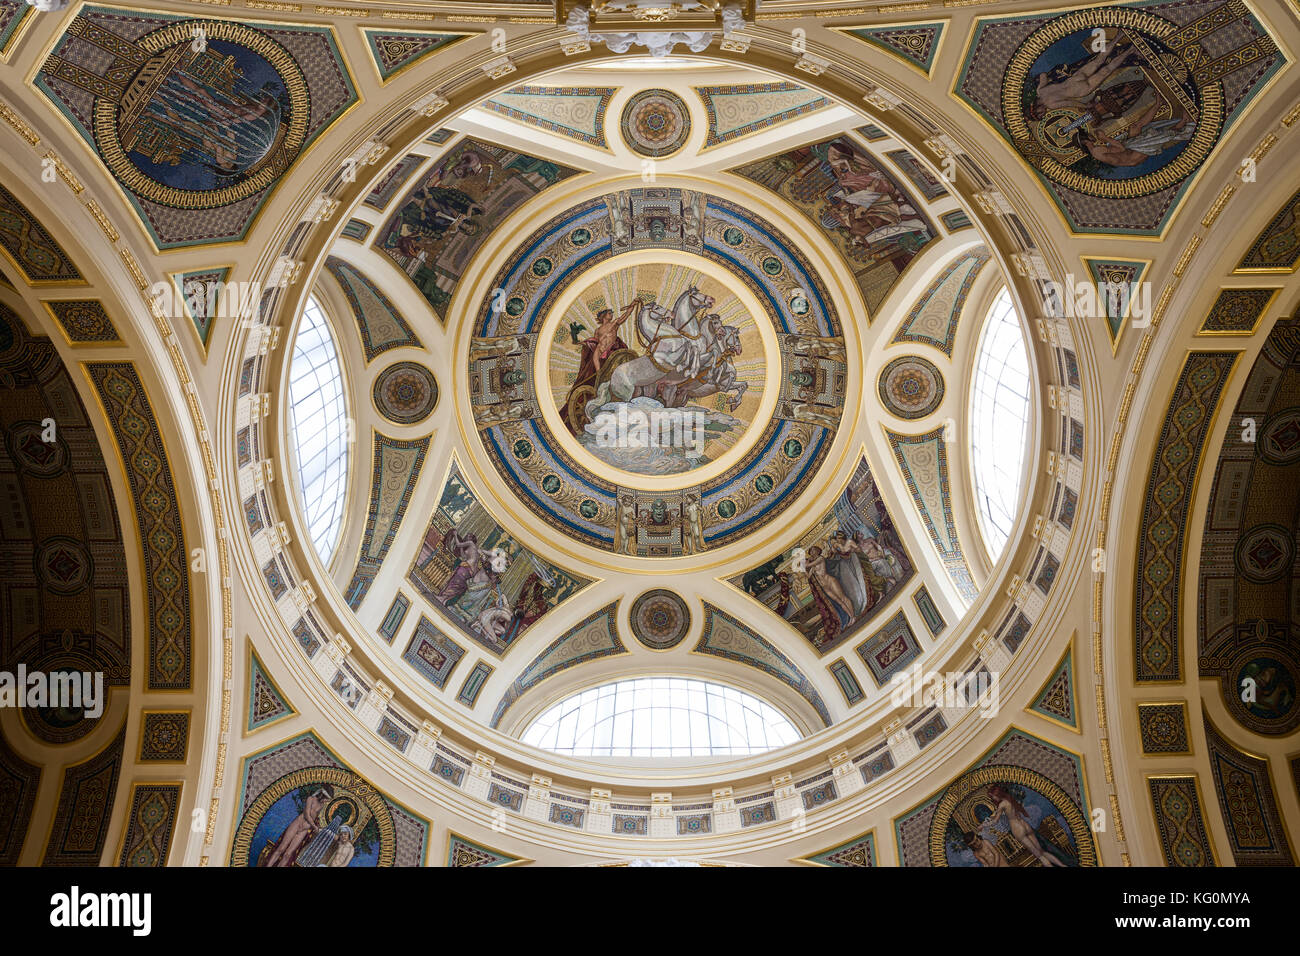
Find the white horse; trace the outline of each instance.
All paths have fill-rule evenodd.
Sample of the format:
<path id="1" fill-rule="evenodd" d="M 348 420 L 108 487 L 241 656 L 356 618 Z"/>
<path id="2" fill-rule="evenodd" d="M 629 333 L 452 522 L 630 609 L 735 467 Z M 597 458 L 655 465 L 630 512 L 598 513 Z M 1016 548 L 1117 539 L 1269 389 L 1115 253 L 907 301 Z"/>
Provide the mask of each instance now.
<path id="1" fill-rule="evenodd" d="M 695 377 L 701 370 L 709 343 L 705 340 L 696 312 L 713 305 L 714 299 L 693 286 L 679 295 L 671 312 L 654 303 L 641 307 L 635 322 L 636 334 L 648 353 L 619 365 L 586 407 L 587 418 L 593 419 L 601 407 L 610 401 L 627 402 L 638 396 L 652 394 L 662 385 L 676 385 Z"/>
<path id="2" fill-rule="evenodd" d="M 664 390 L 664 405 L 684 404 L 688 401 L 719 393 L 732 393 L 727 396 L 728 411 L 734 411 L 739 405 L 749 383 L 739 381 L 731 358 L 743 354 L 738 328 L 723 325 L 718 335 L 712 337 L 705 366 L 692 380 L 680 386 L 670 386 L 674 393 L 669 395 L 669 389 Z"/>

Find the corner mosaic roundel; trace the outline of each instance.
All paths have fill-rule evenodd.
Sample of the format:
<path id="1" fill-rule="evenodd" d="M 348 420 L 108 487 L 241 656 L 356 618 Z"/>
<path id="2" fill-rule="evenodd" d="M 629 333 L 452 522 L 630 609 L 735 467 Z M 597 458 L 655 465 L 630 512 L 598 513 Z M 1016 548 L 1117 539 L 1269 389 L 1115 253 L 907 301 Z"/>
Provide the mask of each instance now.
<path id="1" fill-rule="evenodd" d="M 405 361 L 395 363 L 382 371 L 376 378 L 373 389 L 373 397 L 376 408 L 384 417 L 396 424 L 403 425 L 414 424 L 424 420 L 431 414 L 438 401 L 438 387 L 434 376 L 428 369 L 416 362 Z"/>
<path id="2" fill-rule="evenodd" d="M 691 617 L 686 602 L 674 592 L 664 589 L 655 589 L 641 594 L 632 605 L 629 617 L 630 627 L 636 639 L 651 650 L 667 650 L 679 644 L 685 637 L 691 625 Z"/>
<path id="3" fill-rule="evenodd" d="M 909 420 L 921 418 L 933 412 L 942 402 L 945 389 L 942 374 L 933 363 L 919 356 L 902 356 L 891 361 L 884 367 L 879 378 L 878 393 L 881 401 L 888 411 L 900 418 Z"/>
<path id="4" fill-rule="evenodd" d="M 668 156 L 678 151 L 685 143 L 690 134 L 691 126 L 689 111 L 684 101 L 677 95 L 667 90 L 653 89 L 637 93 L 627 103 L 621 116 L 621 129 L 624 140 L 631 149 L 640 155 L 654 158 Z"/>

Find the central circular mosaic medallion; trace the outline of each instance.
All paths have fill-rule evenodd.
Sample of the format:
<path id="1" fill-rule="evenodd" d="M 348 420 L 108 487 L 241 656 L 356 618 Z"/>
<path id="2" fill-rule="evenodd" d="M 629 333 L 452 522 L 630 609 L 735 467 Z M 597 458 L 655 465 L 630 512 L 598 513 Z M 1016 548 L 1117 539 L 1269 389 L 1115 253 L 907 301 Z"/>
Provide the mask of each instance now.
<path id="1" fill-rule="evenodd" d="M 520 242 L 495 277 L 475 321 L 468 351 L 468 408 L 485 453 L 505 484 L 532 513 L 573 540 L 613 554 L 647 557 L 691 556 L 738 541 L 780 515 L 802 492 L 828 455 L 843 416 L 850 372 L 844 338 L 826 287 L 805 256 L 773 225 L 741 206 L 691 190 L 665 187 L 627 189 L 570 207 Z"/>
<path id="2" fill-rule="evenodd" d="M 755 317 L 725 280 L 686 265 L 654 261 L 624 267 L 586 284 L 549 326 L 550 345 L 545 354 L 551 400 L 565 430 L 586 451 L 605 464 L 639 475 L 667 475 L 691 471 L 713 462 L 738 445 L 757 420 L 769 363 Z"/>

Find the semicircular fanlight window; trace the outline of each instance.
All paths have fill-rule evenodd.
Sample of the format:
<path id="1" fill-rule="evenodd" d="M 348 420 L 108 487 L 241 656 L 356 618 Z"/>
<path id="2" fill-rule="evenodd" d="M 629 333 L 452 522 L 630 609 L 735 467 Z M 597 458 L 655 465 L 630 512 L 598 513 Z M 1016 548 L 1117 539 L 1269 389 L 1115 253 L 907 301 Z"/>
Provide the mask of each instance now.
<path id="1" fill-rule="evenodd" d="M 735 688 L 701 680 L 671 677 L 649 677 L 617 681 L 579 692 L 547 708 L 521 735 L 525 743 L 566 755 L 597 757 L 661 757 L 740 756 L 764 752 L 796 741 L 802 737 L 791 721 L 772 705 Z"/>

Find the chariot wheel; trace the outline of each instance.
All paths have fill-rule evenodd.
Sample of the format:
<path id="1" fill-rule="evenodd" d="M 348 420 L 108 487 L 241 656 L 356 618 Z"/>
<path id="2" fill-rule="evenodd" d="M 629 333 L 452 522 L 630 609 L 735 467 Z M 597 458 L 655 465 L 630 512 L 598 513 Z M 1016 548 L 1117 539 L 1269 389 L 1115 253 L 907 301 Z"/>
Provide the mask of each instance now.
<path id="1" fill-rule="evenodd" d="M 570 396 L 567 408 L 567 417 L 576 435 L 580 434 L 585 425 L 589 422 L 586 412 L 586 405 L 596 396 L 596 388 L 589 385 L 576 388 Z"/>

